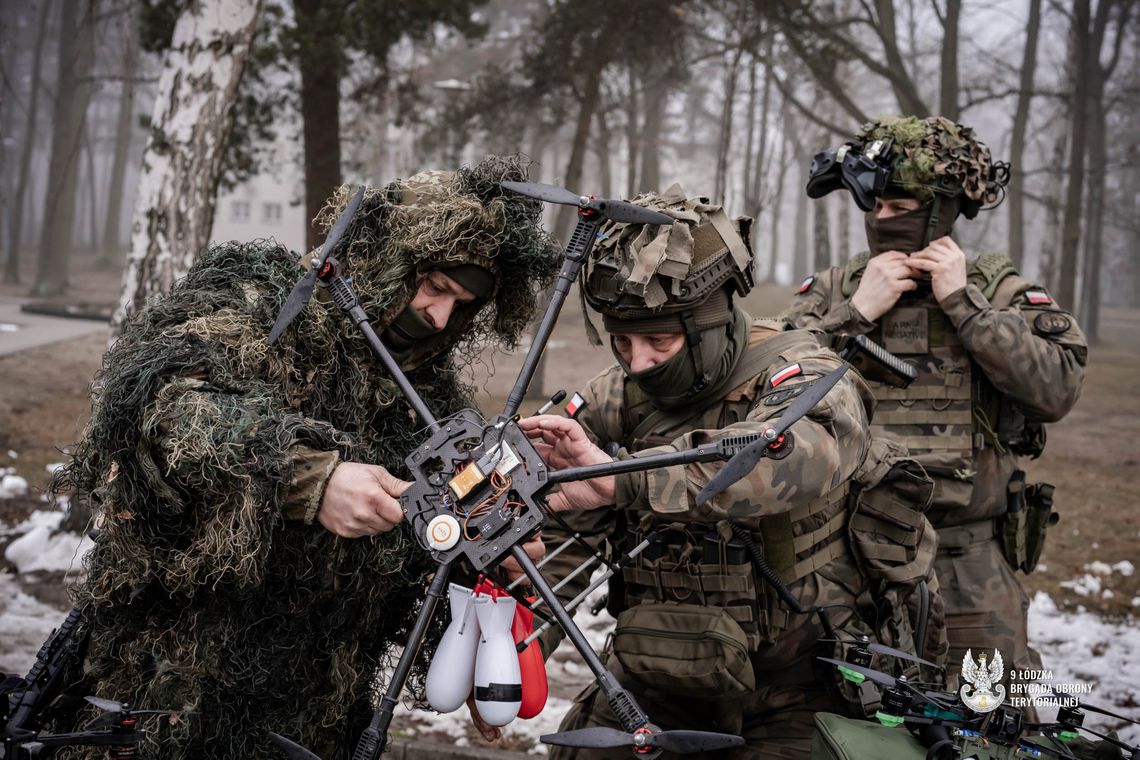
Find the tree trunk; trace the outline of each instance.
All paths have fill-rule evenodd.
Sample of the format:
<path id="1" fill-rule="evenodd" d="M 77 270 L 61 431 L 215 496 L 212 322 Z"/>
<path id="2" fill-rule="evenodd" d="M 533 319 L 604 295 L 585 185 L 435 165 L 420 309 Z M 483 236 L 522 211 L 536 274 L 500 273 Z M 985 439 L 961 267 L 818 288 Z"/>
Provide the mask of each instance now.
<path id="1" fill-rule="evenodd" d="M 769 35 L 764 56 L 765 66 L 764 86 L 761 101 L 761 112 L 759 121 L 760 138 L 751 181 L 751 203 L 746 206 L 747 212 L 754 215 L 758 224 L 764 210 L 763 194 L 764 188 L 764 179 L 768 172 L 766 167 L 771 165 L 769 154 L 772 150 L 770 144 L 768 127 L 773 73 L 771 64 L 772 36 Z"/>
<path id="2" fill-rule="evenodd" d="M 1018 269 L 1022 268 L 1025 254 L 1024 187 L 1024 172 L 1022 167 L 1031 100 L 1035 77 L 1036 57 L 1041 11 L 1041 0 L 1030 0 L 1025 46 L 1020 74 L 1018 99 L 1012 128 L 1010 157 L 1011 171 L 1007 192 L 1009 207 L 1009 255 Z"/>
<path id="3" fill-rule="evenodd" d="M 1086 90 L 1089 67 L 1089 32 L 1090 0 L 1074 0 L 1073 7 L 1070 45 L 1071 75 L 1071 123 L 1068 182 L 1065 198 L 1064 217 L 1061 238 L 1060 263 L 1060 276 L 1056 300 L 1066 309 L 1075 309 L 1077 263 L 1085 172 L 1085 154 L 1087 142 L 1087 109 Z"/>
<path id="4" fill-rule="evenodd" d="M 664 118 L 664 110 L 668 94 L 668 82 L 662 77 L 657 77 L 648 82 L 644 109 L 645 115 L 641 137 L 641 165 L 639 191 L 660 191 L 660 139 Z"/>
<path id="5" fill-rule="evenodd" d="M 1106 114 L 1103 99 L 1105 83 L 1099 72 L 1091 73 L 1093 81 L 1088 82 L 1090 114 L 1088 149 L 1089 154 L 1088 197 L 1082 285 L 1082 294 L 1078 319 L 1090 343 L 1098 340 L 1099 324 L 1100 284 L 1103 255 L 1103 232 L 1107 153 L 1106 142 Z"/>
<path id="6" fill-rule="evenodd" d="M 749 79 L 747 117 L 745 129 L 745 146 L 740 188 L 740 206 L 743 212 L 750 215 L 754 214 L 753 207 L 751 178 L 752 174 L 754 139 L 756 124 L 757 92 L 756 69 L 757 63 L 754 57 L 749 68 Z"/>
<path id="7" fill-rule="evenodd" d="M 826 198 L 812 203 L 813 209 L 813 242 L 814 260 L 810 270 L 805 276 L 811 272 L 824 270 L 831 266 L 832 253 L 830 239 L 830 222 Z"/>
<path id="8" fill-rule="evenodd" d="M 125 14 L 122 32 L 123 38 L 123 78 L 116 127 L 115 147 L 108 191 L 108 201 L 98 262 L 101 267 L 110 267 L 118 264 L 123 259 L 123 241 L 121 237 L 121 222 L 126 170 L 129 159 L 135 120 L 134 115 L 135 78 L 137 66 L 137 49 L 136 30 L 129 14 Z"/>
<path id="9" fill-rule="evenodd" d="M 118 307 L 112 321 L 112 338 L 127 319 L 144 305 L 148 296 L 164 292 L 189 269 L 209 240 L 226 142 L 233 123 L 234 99 L 264 6 L 264 0 L 238 4 L 219 0 L 200 0 L 179 16 L 170 49 L 165 54 L 140 178 L 128 260 Z"/>
<path id="10" fill-rule="evenodd" d="M 601 74 L 606 62 L 599 57 L 594 56 L 589 59 L 590 63 L 583 85 L 583 98 L 578 112 L 570 155 L 565 175 L 564 186 L 575 192 L 589 192 L 588 189 L 580 187 L 589 132 L 600 97 Z M 563 237 L 568 236 L 576 207 L 563 205 L 559 206 L 554 229 L 557 234 Z"/>
<path id="11" fill-rule="evenodd" d="M 959 115 L 959 107 L 958 103 L 959 93 L 958 58 L 959 20 L 962 0 L 946 0 L 945 14 L 942 21 L 944 32 L 941 54 L 940 107 L 940 115 L 957 122 Z"/>
<path id="12" fill-rule="evenodd" d="M 602 196 L 608 198 L 612 197 L 612 176 L 610 160 L 610 143 L 609 126 L 605 109 L 599 108 L 596 115 L 596 126 L 598 133 L 595 143 L 595 151 L 599 169 L 600 186 L 599 191 Z"/>
<path id="13" fill-rule="evenodd" d="M 627 167 L 626 198 L 636 197 L 638 190 L 637 171 L 640 140 L 638 99 L 638 91 L 639 87 L 634 69 L 630 66 L 629 73 L 629 95 L 625 102 L 625 112 L 626 116 L 625 131 L 627 154 Z"/>
<path id="14" fill-rule="evenodd" d="M 786 151 L 788 142 L 786 132 L 782 137 L 779 158 L 779 167 L 775 189 L 770 202 L 765 205 L 771 209 L 770 242 L 770 254 L 765 278 L 765 282 L 774 283 L 776 279 L 776 267 L 780 243 L 781 217 L 780 213 L 785 181 L 788 165 L 786 158 Z"/>
<path id="15" fill-rule="evenodd" d="M 319 247 L 324 240 L 313 221 L 327 200 L 342 182 L 340 146 L 340 107 L 341 51 L 333 42 L 338 36 L 340 3 L 327 3 L 320 0 L 296 0 L 295 6 L 298 35 L 298 61 L 301 78 L 301 112 L 303 124 L 306 224 L 306 245 L 309 250 Z"/>
<path id="16" fill-rule="evenodd" d="M 90 80 L 86 75 L 91 71 L 93 59 L 94 0 L 63 0 L 59 42 L 58 73 L 48 180 L 45 196 L 43 226 L 36 276 L 32 291 L 35 296 L 55 296 L 64 292 L 68 284 L 68 264 L 71 252 L 76 204 L 78 171 L 81 157 L 87 109 L 91 88 Z"/>
<path id="17" fill-rule="evenodd" d="M 30 88 L 18 173 L 18 178 L 12 198 L 7 254 L 5 263 L 3 281 L 7 283 L 20 283 L 19 255 L 22 239 L 25 200 L 28 196 L 30 166 L 37 135 L 38 100 L 41 88 L 41 77 L 44 45 L 47 34 L 52 4 L 49 0 L 41 0 L 41 5 L 32 55 Z"/>
<path id="18" fill-rule="evenodd" d="M 723 204 L 727 203 L 726 193 L 727 189 L 728 160 L 731 144 L 731 136 L 733 124 L 733 108 L 735 97 L 739 65 L 743 50 L 737 47 L 725 76 L 724 99 L 721 117 L 718 144 L 718 152 L 715 179 L 714 201 Z"/>
<path id="19" fill-rule="evenodd" d="M 839 235 L 838 250 L 839 258 L 836 265 L 843 265 L 848 257 L 852 256 L 851 241 L 850 239 L 851 217 L 850 209 L 852 204 L 844 197 L 839 205 L 838 220 L 839 218 L 838 227 Z"/>
<path id="20" fill-rule="evenodd" d="M 98 200 L 100 195 L 98 191 L 96 175 L 96 167 L 93 142 L 90 130 L 86 130 L 84 136 L 84 150 L 86 161 L 86 186 L 82 193 L 88 197 L 87 212 L 87 221 L 89 225 L 88 237 L 84 240 L 86 249 L 89 245 L 90 251 L 95 251 L 98 245 L 99 238 L 98 229 Z"/>
<path id="21" fill-rule="evenodd" d="M 1063 223 L 1062 210 L 1064 191 L 1064 176 L 1060 170 L 1049 174 L 1050 181 L 1045 198 L 1046 230 L 1038 256 L 1039 278 L 1045 286 L 1055 293 L 1057 292 L 1057 273 L 1059 268 L 1061 232 Z M 1066 147 L 1069 142 L 1068 132 L 1073 126 L 1065 121 L 1054 145 L 1052 165 L 1058 167 L 1065 167 Z"/>

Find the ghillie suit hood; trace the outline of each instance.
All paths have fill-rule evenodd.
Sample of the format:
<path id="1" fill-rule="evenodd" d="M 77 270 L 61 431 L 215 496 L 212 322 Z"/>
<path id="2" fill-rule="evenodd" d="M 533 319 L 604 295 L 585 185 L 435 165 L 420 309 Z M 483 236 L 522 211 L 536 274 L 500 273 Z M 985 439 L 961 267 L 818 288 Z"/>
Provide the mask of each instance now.
<path id="1" fill-rule="evenodd" d="M 418 440 L 421 424 L 349 323 L 332 304 L 312 303 L 272 348 L 266 336 L 299 273 L 296 254 L 269 242 L 215 245 L 173 290 L 134 316 L 106 357 L 96 383 L 92 418 L 70 464 L 59 473 L 53 486 L 93 502 L 102 531 L 86 561 L 88 576 L 75 592 L 77 604 L 89 605 L 92 620 L 84 692 L 128 702 L 136 708 L 179 710 L 178 721 L 150 717 L 144 756 L 158 758 L 277 758 L 266 732 L 283 733 L 325 757 L 346 756 L 371 714 L 371 702 L 383 672 L 406 639 L 433 563 L 404 526 L 372 538 L 340 539 L 313 520 L 325 480 L 339 461 L 375 462 L 404 477 L 403 456 Z M 492 184 L 498 179 L 525 178 L 516 160 L 490 159 L 461 175 L 519 226 L 479 250 L 515 279 L 495 291 L 514 295 L 471 317 L 469 352 L 493 340 L 511 344 L 534 311 L 536 289 L 547 282 L 557 262 L 532 210 L 508 212 Z M 378 325 L 405 301 L 418 259 L 380 235 L 366 251 L 356 240 L 346 245 L 356 279 L 354 285 Z M 454 353 L 440 348 L 408 375 L 437 417 L 470 405 L 470 392 L 457 381 Z M 427 663 L 422 658 L 412 675 L 413 694 L 421 687 Z M 385 216 L 392 206 L 374 201 L 368 213 Z M 383 278 L 403 267 L 406 278 Z"/>
<path id="2" fill-rule="evenodd" d="M 413 299 L 419 282 L 431 271 L 472 263 L 493 273 L 496 283 L 487 309 L 483 301 L 458 305 L 443 330 L 420 343 L 400 360 L 405 368 L 415 367 L 462 340 L 464 355 L 478 353 L 489 341 L 513 349 L 535 309 L 535 282 L 547 282 L 557 271 L 557 247 L 540 226 L 542 203 L 501 189 L 499 182 L 526 176 L 518 158 L 489 157 L 476 166 L 454 172 L 428 171 L 367 191 L 348 231 L 332 255 L 341 257 L 376 331 L 381 334 Z M 335 223 L 355 188 L 345 184 L 327 204 L 316 220 L 326 231 Z"/>

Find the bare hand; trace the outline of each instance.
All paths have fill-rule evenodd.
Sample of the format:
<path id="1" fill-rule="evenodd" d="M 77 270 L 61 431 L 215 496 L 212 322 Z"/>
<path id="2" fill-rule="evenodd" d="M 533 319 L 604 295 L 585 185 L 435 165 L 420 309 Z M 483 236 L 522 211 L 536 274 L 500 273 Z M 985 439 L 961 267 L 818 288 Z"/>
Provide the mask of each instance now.
<path id="1" fill-rule="evenodd" d="M 951 294 L 965 287 L 967 283 L 965 254 L 949 236 L 945 236 L 930 243 L 928 247 L 911 255 L 909 263 L 913 269 L 924 272 L 931 274 L 931 286 L 936 299 L 940 303 Z"/>
<path id="2" fill-rule="evenodd" d="M 873 323 L 893 308 L 902 293 L 917 289 L 915 278 L 917 271 L 911 267 L 907 254 L 896 251 L 888 251 L 870 258 L 857 288 L 851 299 L 851 305 L 864 317 Z"/>
<path id="3" fill-rule="evenodd" d="M 398 498 L 411 484 L 392 475 L 382 466 L 348 462 L 342 462 L 337 466 L 328 482 L 317 517 L 321 525 L 338 536 L 352 538 L 374 535 L 390 531 L 403 520 L 403 513 Z"/>
<path id="4" fill-rule="evenodd" d="M 530 559 L 536 562 L 542 558 L 545 554 L 545 546 L 542 541 L 540 535 L 536 535 L 523 544 L 522 547 Z M 506 574 L 508 581 L 513 581 L 524 575 L 523 571 L 519 563 L 513 556 L 510 556 L 500 563 L 500 567 Z"/>
<path id="5" fill-rule="evenodd" d="M 518 424 L 531 440 L 539 454 L 550 468 L 555 469 L 612 462 L 611 458 L 591 442 L 579 423 L 569 418 L 551 415 L 541 415 L 521 420 Z M 559 492 L 550 495 L 546 501 L 553 511 L 586 510 L 614 504 L 615 477 L 609 476 L 582 481 L 563 483 Z"/>
<path id="6" fill-rule="evenodd" d="M 496 742 L 501 736 L 501 732 L 500 728 L 487 724 L 482 718 L 478 711 L 475 701 L 474 696 L 470 696 L 466 703 L 469 710 L 472 723 L 487 742 Z"/>

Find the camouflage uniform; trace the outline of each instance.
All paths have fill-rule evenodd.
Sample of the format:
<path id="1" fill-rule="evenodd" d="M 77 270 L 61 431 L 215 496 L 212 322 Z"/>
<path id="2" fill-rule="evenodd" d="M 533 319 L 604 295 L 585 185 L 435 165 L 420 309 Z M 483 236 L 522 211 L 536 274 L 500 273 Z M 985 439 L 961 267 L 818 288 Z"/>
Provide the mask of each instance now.
<path id="1" fill-rule="evenodd" d="M 404 525 L 370 538 L 342 539 L 315 522 L 326 483 L 341 460 L 379 464 L 403 476 L 403 453 L 422 425 L 350 320 L 316 298 L 271 348 L 267 335 L 299 274 L 298 256 L 273 243 L 213 246 L 169 294 L 152 302 L 131 321 L 106 357 L 90 425 L 58 483 L 95 502 L 102 531 L 86 561 L 88 577 L 76 590 L 77 603 L 86 607 L 90 632 L 83 683 L 74 690 L 176 714 L 142 720 L 149 737 L 140 754 L 155 758 L 277 758 L 267 733 L 274 730 L 327 757 L 346 757 L 369 718 L 381 671 L 407 636 L 433 564 Z M 518 160 L 491 158 L 457 173 L 427 173 L 367 192 L 335 254 L 348 272 L 378 331 L 383 331 L 408 304 L 426 270 L 479 261 L 500 273 L 492 299 L 451 314 L 455 323 L 480 340 L 514 343 L 536 307 L 536 289 L 551 280 L 558 253 L 539 226 L 540 204 L 499 190 L 499 179 L 526 179 Z M 470 392 L 456 381 L 455 334 L 442 333 L 409 359 L 409 378 L 437 416 L 469 404 Z M 331 224 L 349 196 L 344 188 L 324 218 Z M 426 663 L 420 662 L 412 685 L 421 681 Z"/>
<path id="2" fill-rule="evenodd" d="M 864 252 L 843 268 L 826 269 L 805 280 L 784 317 L 799 327 L 823 331 L 833 336 L 865 334 L 919 369 L 918 379 L 905 390 L 872 383 L 877 402 L 872 431 L 903 443 L 937 483 L 933 503 L 927 514 L 939 531 L 940 543 L 936 566 L 946 610 L 952 668 L 959 668 L 966 650 L 1000 650 L 1009 669 L 1040 668 L 1039 655 L 1028 646 L 1026 622 L 1029 600 L 1010 565 L 1032 570 L 1024 555 L 1025 532 L 1004 517 L 1012 499 L 1022 499 L 1022 482 L 1014 478 L 1020 454 L 1038 455 L 1045 439 L 1041 424 L 1062 418 L 1078 399 L 1087 357 L 1086 339 L 1073 318 L 1052 300 L 1045 289 L 1017 275 L 1009 258 L 988 253 L 967 264 L 967 285 L 938 303 L 927 283 L 901 297 L 889 312 L 872 324 L 850 303 L 871 255 Z M 968 218 L 993 194 L 993 183 L 986 187 L 989 152 L 964 128 L 942 119 L 909 119 L 884 119 L 863 129 L 864 140 L 891 134 L 903 156 L 898 165 L 907 179 L 898 188 L 913 197 L 930 199 L 932 185 L 962 187 L 958 174 L 931 174 L 982 155 L 981 168 L 974 164 L 960 202 Z M 924 151 L 951 152 L 953 159 L 927 163 L 925 176 L 917 167 Z M 1004 542 L 1021 544 L 1021 555 L 1008 561 L 1003 555 Z M 1028 541 L 1043 541 L 1044 524 Z"/>
<path id="3" fill-rule="evenodd" d="M 592 545 L 613 553 L 629 549 L 654 529 L 664 538 L 633 561 L 610 586 L 609 609 L 619 619 L 608 650 L 609 666 L 660 727 L 711 730 L 744 735 L 748 746 L 727 754 L 732 757 L 799 758 L 809 751 L 815 711 L 853 712 L 852 704 L 840 696 L 835 670 L 815 660 L 817 654 L 835 655 L 834 644 L 820 649 L 821 625 L 813 614 L 794 614 L 755 573 L 746 555 L 736 553 L 729 521 L 745 525 L 804 609 L 827 605 L 833 625 L 848 636 L 871 633 L 853 611 L 866 587 L 845 540 L 849 481 L 863 464 L 868 450 L 867 421 L 869 397 L 863 380 L 850 372 L 809 415 L 791 427 L 794 449 L 782 460 L 765 459 L 746 477 L 700 508 L 694 497 L 723 464 L 690 464 L 617 477 L 615 507 L 571 514 L 570 525 Z M 726 301 L 727 329 L 736 336 L 735 361 L 711 381 L 723 388 L 712 396 L 662 409 L 629 375 L 628 366 L 614 365 L 592 380 L 582 394 L 588 403 L 577 419 L 597 446 L 620 445 L 619 455 L 680 450 L 726 436 L 758 432 L 781 415 L 803 383 L 826 374 L 840 364 L 837 357 L 804 331 L 784 331 L 782 323 L 753 319 Z M 661 197 L 651 194 L 638 201 L 693 222 L 692 270 L 710 271 L 709 259 L 742 242 L 721 209 L 684 196 L 676 186 Z M 593 684 L 576 701 L 562 728 L 618 724 Z M 550 580 L 560 579 L 590 555 L 575 544 L 545 566 Z M 636 237 L 642 250 L 656 250 L 645 232 L 612 226 L 601 231 L 607 244 Z M 605 752 L 551 748 L 553 757 L 628 757 L 628 750 Z M 561 545 L 567 534 L 552 526 L 543 533 L 547 546 Z M 688 225 L 680 222 L 659 235 L 690 239 Z M 581 575 L 559 593 L 573 598 L 588 582 Z M 708 675 L 725 660 L 736 664 L 723 679 Z M 554 631 L 542 641 L 548 655 L 561 637 Z M 668 261 L 677 250 L 670 241 L 668 251 L 657 260 Z M 671 278 L 655 277 L 669 292 Z M 689 630 L 662 631 L 674 623 Z M 862 691 L 846 695 L 858 703 Z M 682 280 L 689 265 L 675 270 Z M 592 282 L 586 273 L 587 300 Z"/>

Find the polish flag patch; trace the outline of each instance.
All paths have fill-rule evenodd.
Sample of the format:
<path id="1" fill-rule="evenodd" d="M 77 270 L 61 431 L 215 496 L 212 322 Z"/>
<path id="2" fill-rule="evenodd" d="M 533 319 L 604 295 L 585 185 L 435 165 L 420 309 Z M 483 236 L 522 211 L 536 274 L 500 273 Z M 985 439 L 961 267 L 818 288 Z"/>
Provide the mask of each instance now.
<path id="1" fill-rule="evenodd" d="M 579 393 L 575 392 L 570 400 L 565 407 L 565 410 L 568 417 L 573 418 L 586 406 L 586 401 Z"/>
<path id="2" fill-rule="evenodd" d="M 770 387 L 775 388 L 783 382 L 792 377 L 802 374 L 801 368 L 799 364 L 795 363 L 784 368 L 772 375 L 770 379 Z"/>
<path id="3" fill-rule="evenodd" d="M 1052 302 L 1050 297 L 1045 291 L 1039 290 L 1030 290 L 1025 292 L 1025 297 L 1030 304 L 1051 304 Z"/>
<path id="4" fill-rule="evenodd" d="M 802 294 L 808 291 L 811 287 L 815 279 L 814 275 L 810 275 L 805 278 L 798 289 L 797 294 Z"/>

